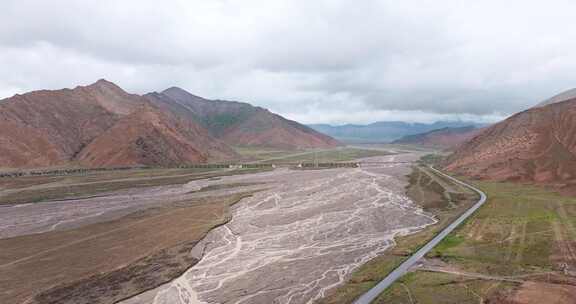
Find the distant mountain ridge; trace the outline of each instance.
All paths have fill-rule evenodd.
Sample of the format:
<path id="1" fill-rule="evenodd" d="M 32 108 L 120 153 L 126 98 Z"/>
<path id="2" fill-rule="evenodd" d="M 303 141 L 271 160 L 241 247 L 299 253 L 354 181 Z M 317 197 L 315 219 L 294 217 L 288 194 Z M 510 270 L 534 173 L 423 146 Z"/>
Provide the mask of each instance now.
<path id="1" fill-rule="evenodd" d="M 434 148 L 451 149 L 455 148 L 473 137 L 479 133 L 481 129 L 474 126 L 466 126 L 464 127 L 447 127 L 413 135 L 408 135 L 392 142 L 395 144 L 405 144 L 416 145 Z"/>
<path id="2" fill-rule="evenodd" d="M 19 168 L 65 166 L 103 167 L 133 165 L 148 165 L 169 166 L 187 163 L 200 163 L 210 161 L 222 161 L 239 158 L 238 154 L 231 148 L 230 144 L 281 146 L 285 148 L 323 148 L 338 145 L 337 141 L 297 123 L 285 119 L 264 109 L 241 103 L 206 100 L 179 89 L 172 88 L 161 93 L 150 93 L 145 97 L 128 93 L 109 81 L 102 79 L 93 84 L 72 89 L 34 91 L 0 100 L 0 168 Z M 186 102 L 177 94 L 195 99 L 202 102 Z"/>
<path id="3" fill-rule="evenodd" d="M 313 124 L 308 126 L 318 131 L 333 137 L 341 141 L 351 143 L 376 143 L 391 142 L 405 136 L 428 132 L 434 130 L 448 127 L 453 128 L 470 126 L 481 127 L 485 125 L 479 123 L 458 121 L 440 121 L 428 124 L 424 123 L 410 123 L 398 121 L 388 121 L 386 122 L 377 122 L 366 125 L 357 125 L 351 124 L 339 126 L 335 126 L 324 124 Z"/>

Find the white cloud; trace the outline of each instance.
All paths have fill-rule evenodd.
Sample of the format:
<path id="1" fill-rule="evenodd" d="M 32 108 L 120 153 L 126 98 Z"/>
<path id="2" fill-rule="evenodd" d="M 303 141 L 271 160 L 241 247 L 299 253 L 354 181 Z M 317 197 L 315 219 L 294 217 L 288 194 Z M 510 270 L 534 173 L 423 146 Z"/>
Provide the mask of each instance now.
<path id="1" fill-rule="evenodd" d="M 576 53 L 576 19 L 571 15 L 576 9 L 576 2 L 567 0 L 534 1 L 528 0 L 495 1 L 449 0 L 438 1 L 350 0 L 169 0 L 165 1 L 107 0 L 3 0 L 0 4 L 0 71 L 0 97 L 35 89 L 69 87 L 106 78 L 136 93 L 144 93 L 174 85 L 183 87 L 200 96 L 241 100 L 265 107 L 305 122 L 367 123 L 379 120 L 396 120 L 425 121 L 466 117 L 477 120 L 490 121 L 523 109 L 562 90 L 576 86 Z"/>

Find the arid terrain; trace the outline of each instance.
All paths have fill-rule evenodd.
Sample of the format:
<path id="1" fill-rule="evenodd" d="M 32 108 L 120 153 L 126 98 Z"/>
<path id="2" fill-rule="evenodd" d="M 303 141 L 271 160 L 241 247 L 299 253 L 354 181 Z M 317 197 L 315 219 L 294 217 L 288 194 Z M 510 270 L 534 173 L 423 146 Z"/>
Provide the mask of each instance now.
<path id="1" fill-rule="evenodd" d="M 574 254 L 576 236 L 574 229 L 574 220 L 576 213 L 576 200 L 572 197 L 562 196 L 545 188 L 500 182 L 475 182 L 476 185 L 485 191 L 489 198 L 485 206 L 474 216 L 435 248 L 420 265 L 385 292 L 375 303 L 439 303 L 470 303 L 529 304 L 551 303 L 562 304 L 576 303 L 576 266 Z"/>
<path id="2" fill-rule="evenodd" d="M 337 141 L 330 137 L 294 121 L 289 120 L 266 109 L 253 106 L 247 103 L 221 100 L 209 100 L 194 95 L 180 88 L 172 87 L 160 93 L 151 93 L 144 96 L 153 104 L 158 107 L 183 118 L 186 120 L 198 122 L 214 137 L 220 139 L 226 143 L 233 146 L 278 148 L 283 149 L 326 148 L 332 148 L 341 144 Z"/>
<path id="3" fill-rule="evenodd" d="M 131 0 L 0 0 L 0 304 L 576 304 L 576 0 L 522 1 L 446 0 L 442 1 L 176 0 L 153 1 Z"/>
<path id="4" fill-rule="evenodd" d="M 513 115 L 507 119 L 483 130 L 478 135 L 459 147 L 447 160 L 445 168 L 449 171 L 473 177 L 495 180 L 525 182 L 551 186 L 567 193 L 574 193 L 576 189 L 576 101 L 568 91 L 566 95 L 561 94 L 541 105 Z"/>
<path id="5" fill-rule="evenodd" d="M 333 151 L 285 154 L 276 158 L 283 161 L 345 160 L 355 156 L 370 156 L 363 167 L 314 170 L 281 168 L 274 169 L 159 169 L 115 171 L 73 176 L 29 176 L 0 179 L 0 245 L 3 249 L 0 255 L 0 303 L 112 303 L 123 300 L 129 303 L 188 301 L 219 303 L 229 301 L 249 303 L 310 303 L 345 281 L 354 269 L 393 246 L 395 237 L 413 233 L 437 221 L 404 196 L 405 176 L 417 154 L 392 154 L 379 150 L 342 149 Z"/>
<path id="6" fill-rule="evenodd" d="M 2 180 L 1 196 L 39 198 L 35 202 L 16 205 L 6 202 L 0 208 L 0 283 L 3 287 L 0 293 L 0 303 L 112 303 L 128 296 L 154 287 L 174 277 L 198 261 L 190 252 L 193 247 L 211 229 L 230 220 L 229 206 L 250 195 L 266 186 L 246 183 L 221 185 L 217 187 L 205 187 L 193 181 L 215 179 L 225 175 L 253 173 L 258 171 L 246 169 L 237 171 L 221 170 L 206 172 L 191 170 L 152 170 L 148 172 L 135 171 L 87 176 L 55 177 L 36 177 Z M 74 193 L 67 193 L 76 197 L 56 200 L 41 200 L 43 193 L 65 192 L 68 187 L 76 189 Z"/>
<path id="7" fill-rule="evenodd" d="M 424 304 L 455 303 L 538 304 L 543 303 L 567 304 L 576 302 L 574 246 L 576 238 L 574 233 L 575 199 L 555 192 L 541 186 L 531 186 L 512 183 L 466 180 L 485 192 L 488 197 L 486 204 L 430 252 L 408 273 L 379 296 L 373 303 L 420 303 Z M 319 300 L 319 304 L 348 304 L 377 283 L 441 229 L 470 206 L 470 202 L 476 202 L 476 197 L 435 175 L 423 165 L 418 165 L 411 173 L 406 194 L 427 212 L 434 214 L 440 222 L 415 234 L 398 238 L 396 246 L 357 269 L 343 285 L 328 293 L 327 297 Z M 436 163 L 442 161 L 435 157 L 427 157 L 422 161 Z"/>
<path id="8" fill-rule="evenodd" d="M 186 163 L 195 163 L 218 159 L 229 159 L 237 156 L 232 149 L 222 142 L 210 136 L 208 132 L 196 122 L 180 119 L 151 105 L 146 99 L 138 95 L 128 93 L 115 84 L 105 80 L 99 80 L 93 84 L 72 89 L 35 91 L 0 100 L 0 167 L 9 168 L 66 166 L 99 167 L 145 165 L 158 165 L 165 166 Z"/>
<path id="9" fill-rule="evenodd" d="M 451 150 L 466 142 L 481 132 L 482 129 L 474 126 L 468 126 L 464 127 L 449 127 L 433 130 L 428 132 L 405 136 L 392 142 L 393 144 L 416 145 L 426 147 Z"/>
<path id="10" fill-rule="evenodd" d="M 171 166 L 194 163 L 220 162 L 240 159 L 240 155 L 234 152 L 233 146 L 263 147 L 290 150 L 322 148 L 333 148 L 341 144 L 328 136 L 262 108 L 245 103 L 204 99 L 174 87 L 159 93 L 152 93 L 142 96 L 128 93 L 114 83 L 102 79 L 90 85 L 70 89 L 33 91 L 0 100 L 0 168 L 70 167 Z"/>
<path id="11" fill-rule="evenodd" d="M 235 205 L 232 212 L 232 221 L 214 230 L 194 249 L 203 255 L 201 261 L 175 280 L 159 288 L 123 302 L 127 304 L 142 303 L 309 303 L 324 296 L 328 290 L 344 282 L 354 269 L 383 252 L 394 244 L 394 237 L 417 231 L 436 222 L 434 218 L 425 213 L 404 195 L 405 176 L 409 171 L 409 164 L 382 164 L 354 169 L 339 169 L 303 171 L 281 170 L 240 177 L 227 177 L 213 183 L 269 182 L 268 190 L 259 192 Z M 395 155 L 372 158 L 371 161 L 389 161 L 414 159 L 415 155 Z"/>

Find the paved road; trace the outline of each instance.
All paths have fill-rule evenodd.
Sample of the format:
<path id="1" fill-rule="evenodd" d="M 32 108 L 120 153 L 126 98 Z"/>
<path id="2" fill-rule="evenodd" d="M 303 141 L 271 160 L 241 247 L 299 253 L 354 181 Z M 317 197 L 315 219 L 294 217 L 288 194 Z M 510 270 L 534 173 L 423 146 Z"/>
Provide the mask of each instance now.
<path id="1" fill-rule="evenodd" d="M 485 194 L 480 190 L 443 173 L 431 167 L 430 169 L 443 176 L 457 183 L 472 189 L 480 195 L 479 201 L 443 230 L 435 237 L 400 265 L 392 272 L 375 286 L 356 300 L 353 304 L 369 304 L 374 300 L 393 283 L 401 277 L 414 265 L 458 226 L 484 204 L 487 198 Z"/>

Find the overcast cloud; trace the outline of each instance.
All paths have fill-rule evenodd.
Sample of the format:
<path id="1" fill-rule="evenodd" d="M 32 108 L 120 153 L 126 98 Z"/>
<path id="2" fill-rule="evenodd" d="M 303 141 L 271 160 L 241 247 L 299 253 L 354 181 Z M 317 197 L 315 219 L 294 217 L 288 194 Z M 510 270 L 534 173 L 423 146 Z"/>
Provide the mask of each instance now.
<path id="1" fill-rule="evenodd" d="M 529 0 L 386 0 L 313 0 L 174 0 L 154 1 L 132 0 L 1 0 L 0 6 L 0 98 L 36 89 L 55 89 L 91 83 L 103 77 L 134 93 L 157 91 L 176 85 L 203 97 L 239 100 L 262 106 L 306 123 L 367 123 L 383 120 L 398 120 L 428 122 L 443 119 L 461 119 L 491 122 L 531 106 L 552 95 L 576 86 L 576 0 L 533 1 Z"/>

